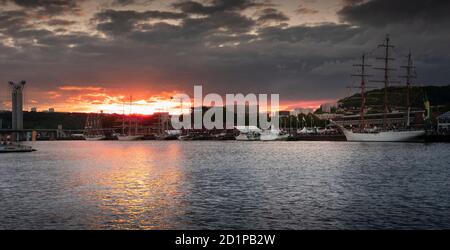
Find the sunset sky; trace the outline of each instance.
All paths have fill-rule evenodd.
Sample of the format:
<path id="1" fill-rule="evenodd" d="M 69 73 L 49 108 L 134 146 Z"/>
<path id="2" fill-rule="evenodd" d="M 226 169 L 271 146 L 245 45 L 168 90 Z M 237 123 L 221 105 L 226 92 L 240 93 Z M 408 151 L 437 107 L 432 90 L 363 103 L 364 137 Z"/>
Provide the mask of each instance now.
<path id="1" fill-rule="evenodd" d="M 445 85 L 450 83 L 450 1 L 428 0 L 279 0 L 194 0 L 190 1 L 134 0 L 0 0 L 0 109 L 9 109 L 8 80 L 27 80 L 25 107 L 43 110 L 52 107 L 59 111 L 90 111 L 122 112 L 122 102 L 128 102 L 132 94 L 136 113 L 150 113 L 162 110 L 162 106 L 170 106 L 170 97 L 177 93 L 192 93 L 194 85 L 203 85 L 205 93 L 279 93 L 283 108 L 316 107 L 322 103 L 331 102 L 348 95 L 347 87 L 358 82 L 350 77 L 353 72 L 353 65 L 364 51 L 375 57 L 380 54 L 375 48 L 389 33 L 396 47 L 392 54 L 397 57 L 396 66 L 401 66 L 409 49 L 413 54 L 418 75 L 417 84 Z M 403 72 L 395 72 L 394 77 L 400 76 Z"/>

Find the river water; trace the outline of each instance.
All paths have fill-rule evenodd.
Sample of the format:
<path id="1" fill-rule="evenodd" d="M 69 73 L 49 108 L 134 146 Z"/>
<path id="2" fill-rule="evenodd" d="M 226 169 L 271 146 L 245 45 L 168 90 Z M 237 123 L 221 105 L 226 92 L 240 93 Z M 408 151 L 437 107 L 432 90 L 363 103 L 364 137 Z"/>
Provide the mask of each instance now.
<path id="1" fill-rule="evenodd" d="M 0 154 L 0 229 L 450 229 L 450 144 L 390 143 L 310 142 L 180 142 L 176 141 L 108 142 L 37 142 L 32 144 L 39 151 L 27 154 Z"/>

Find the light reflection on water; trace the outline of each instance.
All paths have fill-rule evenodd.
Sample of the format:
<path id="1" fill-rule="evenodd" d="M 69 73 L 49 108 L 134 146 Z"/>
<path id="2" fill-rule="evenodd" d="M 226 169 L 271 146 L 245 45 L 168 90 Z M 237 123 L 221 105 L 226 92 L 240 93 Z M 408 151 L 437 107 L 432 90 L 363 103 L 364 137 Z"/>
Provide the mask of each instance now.
<path id="1" fill-rule="evenodd" d="M 450 228 L 450 167 L 449 144 L 421 144 L 321 142 L 248 142 L 149 142 L 40 142 L 33 145 L 40 151 L 30 154 L 0 154 L 0 228 L 11 229 L 346 229 L 389 228 Z"/>
<path id="2" fill-rule="evenodd" d="M 178 216 L 183 212 L 179 203 L 182 192 L 180 185 L 183 172 L 170 165 L 160 165 L 158 158 L 162 156 L 175 160 L 172 164 L 177 165 L 178 148 L 175 143 L 155 152 L 152 148 L 129 146 L 125 148 L 119 147 L 108 148 L 101 154 L 107 158 L 108 165 L 104 168 L 96 169 L 96 166 L 104 164 L 105 159 L 93 168 L 83 170 L 80 177 L 81 185 L 89 188 L 82 191 L 82 196 L 88 197 L 87 201 L 98 202 L 98 208 L 102 213 L 114 215 L 113 219 L 108 222 L 110 228 L 125 229 L 142 228 L 146 229 L 167 228 L 178 221 L 172 220 L 169 226 L 165 219 Z M 95 226 L 104 227 L 101 223 Z M 128 149 L 132 154 L 127 153 Z M 146 220 L 150 217 L 151 221 Z"/>

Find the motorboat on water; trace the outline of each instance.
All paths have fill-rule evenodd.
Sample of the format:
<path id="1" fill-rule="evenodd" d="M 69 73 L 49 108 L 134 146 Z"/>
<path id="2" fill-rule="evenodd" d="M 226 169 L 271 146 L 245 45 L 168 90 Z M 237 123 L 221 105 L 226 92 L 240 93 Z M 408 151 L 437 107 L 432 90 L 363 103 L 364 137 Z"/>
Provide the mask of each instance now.
<path id="1" fill-rule="evenodd" d="M 31 146 L 19 144 L 17 143 L 7 143 L 5 144 L 0 144 L 0 153 L 18 153 L 33 152 L 38 150 L 32 148 Z"/>
<path id="2" fill-rule="evenodd" d="M 259 141 L 261 136 L 262 130 L 255 126 L 236 126 L 235 129 L 239 130 L 239 134 L 236 138 L 237 141 Z"/>
<path id="3" fill-rule="evenodd" d="M 262 141 L 281 141 L 288 140 L 289 136 L 288 134 L 281 132 L 283 131 L 277 130 L 272 129 L 267 131 L 266 131 L 261 134 L 260 139 Z"/>
<path id="4" fill-rule="evenodd" d="M 246 133 L 241 133 L 236 137 L 236 141 L 259 141 L 261 136 L 261 134 L 257 132 L 250 132 Z"/>
<path id="5" fill-rule="evenodd" d="M 179 130 L 164 130 L 163 133 L 160 134 L 156 136 L 156 140 L 178 140 L 180 135 L 181 135 L 181 131 Z"/>
<path id="6" fill-rule="evenodd" d="M 158 135 L 154 138 L 156 138 L 156 140 L 178 140 L 179 136 L 180 135 L 175 134 L 171 134 L 166 133 Z"/>
<path id="7" fill-rule="evenodd" d="M 97 141 L 104 140 L 107 138 L 103 135 L 85 135 L 85 140 L 88 141 Z"/>
<path id="8" fill-rule="evenodd" d="M 178 138 L 178 140 L 183 141 L 190 141 L 194 139 L 194 136 L 191 134 L 187 134 L 185 135 L 180 135 Z"/>
<path id="9" fill-rule="evenodd" d="M 222 140 L 220 141 L 229 140 L 234 140 L 236 139 L 234 134 L 224 132 L 219 134 L 218 134 L 214 136 L 214 139 L 217 140 Z"/>
<path id="10" fill-rule="evenodd" d="M 302 129 L 297 131 L 298 134 L 318 134 L 319 132 L 318 133 L 317 128 L 309 128 L 305 127 Z"/>

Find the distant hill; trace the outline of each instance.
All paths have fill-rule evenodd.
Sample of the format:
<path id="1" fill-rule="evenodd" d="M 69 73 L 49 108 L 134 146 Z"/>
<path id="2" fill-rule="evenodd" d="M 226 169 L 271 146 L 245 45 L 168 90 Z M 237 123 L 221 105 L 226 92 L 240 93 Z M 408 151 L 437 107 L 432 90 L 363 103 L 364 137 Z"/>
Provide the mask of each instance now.
<path id="1" fill-rule="evenodd" d="M 72 130 L 80 130 L 84 129 L 88 113 L 74 113 L 52 112 L 24 112 L 24 129 L 57 129 L 58 125 L 62 125 L 63 129 Z M 104 128 L 111 128 L 122 124 L 122 115 L 118 114 L 102 114 L 102 124 Z M 7 129 L 12 127 L 11 117 L 12 115 L 10 111 L 4 111 L 0 113 L 1 126 L 0 129 Z M 143 125 L 153 124 L 159 120 L 151 115 L 143 115 L 139 117 Z"/>
<path id="2" fill-rule="evenodd" d="M 40 129 L 57 129 L 58 125 L 62 125 L 64 129 L 74 130 L 83 129 L 86 121 L 87 113 L 63 113 L 53 112 L 24 112 L 24 128 L 29 129 L 29 128 Z M 11 128 L 11 112 L 0 112 L 0 118 L 2 121 L 2 128 Z"/>
<path id="3" fill-rule="evenodd" d="M 450 85 L 445 86 L 436 86 L 414 87 L 411 88 L 411 97 L 410 99 L 412 107 L 419 108 L 423 108 L 424 104 L 425 94 L 426 94 L 432 106 L 450 107 Z M 406 107 L 406 87 L 388 87 L 388 100 L 390 108 L 396 108 L 400 109 Z M 374 109 L 382 109 L 384 100 L 384 88 L 380 89 L 372 90 L 366 93 L 366 105 Z M 355 94 L 355 95 L 339 100 L 340 106 L 346 110 L 359 108 L 361 104 L 361 94 Z"/>

